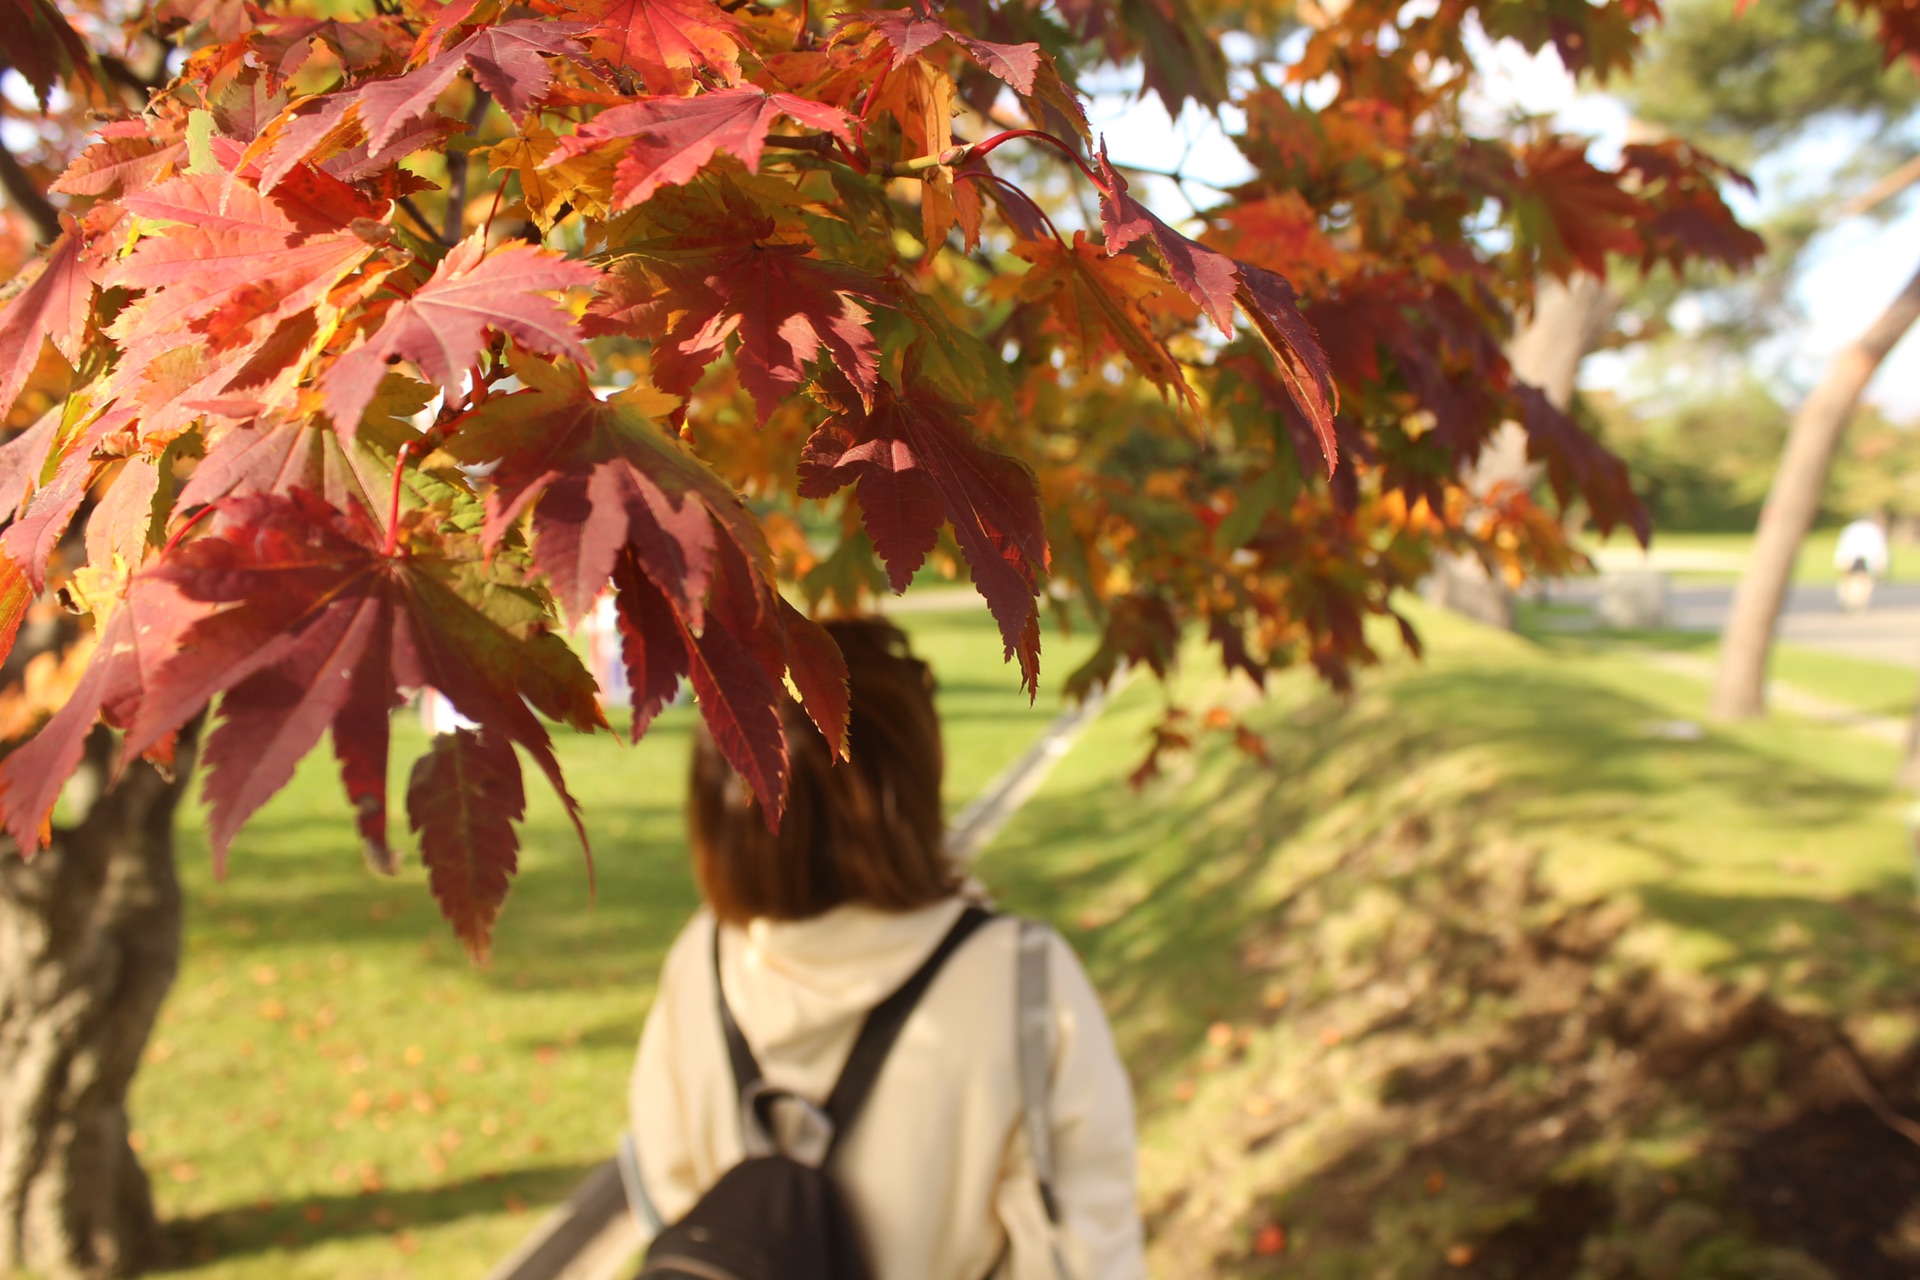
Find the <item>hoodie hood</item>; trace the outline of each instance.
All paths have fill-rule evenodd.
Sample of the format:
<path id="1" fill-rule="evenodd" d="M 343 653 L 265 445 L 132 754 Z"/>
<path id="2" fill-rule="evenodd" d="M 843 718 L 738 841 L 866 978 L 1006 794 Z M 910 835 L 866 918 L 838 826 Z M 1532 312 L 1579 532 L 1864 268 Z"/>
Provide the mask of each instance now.
<path id="1" fill-rule="evenodd" d="M 835 1041 L 849 1040 L 869 1010 L 899 987 L 926 960 L 963 910 L 965 902 L 956 896 L 911 912 L 886 912 L 861 904 L 847 904 L 805 921 L 754 920 L 743 929 L 724 927 L 721 932 L 721 971 L 728 1005 L 756 1053 L 810 1058 Z"/>

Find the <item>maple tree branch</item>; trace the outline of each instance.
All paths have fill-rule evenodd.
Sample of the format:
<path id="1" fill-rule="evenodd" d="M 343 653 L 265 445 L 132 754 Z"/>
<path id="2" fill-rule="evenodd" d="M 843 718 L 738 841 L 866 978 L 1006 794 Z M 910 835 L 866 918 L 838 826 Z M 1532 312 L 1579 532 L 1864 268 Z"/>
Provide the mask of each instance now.
<path id="1" fill-rule="evenodd" d="M 1885 175 L 1870 188 L 1834 209 L 1833 218 L 1837 221 L 1861 215 L 1899 194 L 1916 183 L 1920 183 L 1920 156 L 1915 156 Z"/>
<path id="2" fill-rule="evenodd" d="M 439 235 L 442 242 L 450 246 L 458 243 L 462 237 L 470 162 L 465 150 L 449 149 L 446 160 L 449 176 L 449 188 L 442 230 Z M 492 97 L 484 90 L 476 86 L 474 100 L 466 115 L 466 137 L 475 133 L 492 104 Z"/>
<path id="3" fill-rule="evenodd" d="M 765 139 L 765 146 L 793 150 L 807 151 L 826 156 L 832 152 L 834 139 L 827 133 L 808 135 L 786 135 L 769 133 Z"/>
<path id="4" fill-rule="evenodd" d="M 154 72 L 144 76 L 125 59 L 114 55 L 96 53 L 96 60 L 107 77 L 125 88 L 136 91 L 140 98 L 140 105 L 144 107 L 146 97 L 165 88 L 170 81 L 167 71 L 165 58 L 161 57 Z"/>
<path id="5" fill-rule="evenodd" d="M 969 148 L 965 146 L 954 146 L 936 155 L 923 156 L 883 166 L 879 171 L 883 177 L 913 176 L 931 169 L 956 165 L 965 161 L 968 157 Z"/>
<path id="6" fill-rule="evenodd" d="M 9 148 L 0 145 L 0 187 L 11 202 L 32 221 L 41 241 L 50 242 L 58 237 L 61 231 L 58 211 L 27 174 Z"/>
<path id="7" fill-rule="evenodd" d="M 410 196 L 400 195 L 396 201 L 397 205 L 412 218 L 429 239 L 440 242 L 440 234 L 426 217 L 411 200 Z"/>

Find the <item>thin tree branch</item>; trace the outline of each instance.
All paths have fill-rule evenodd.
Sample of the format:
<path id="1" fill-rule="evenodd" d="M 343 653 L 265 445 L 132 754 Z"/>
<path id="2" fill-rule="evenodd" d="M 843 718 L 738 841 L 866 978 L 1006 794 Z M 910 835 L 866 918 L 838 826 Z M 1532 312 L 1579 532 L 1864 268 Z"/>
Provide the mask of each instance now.
<path id="1" fill-rule="evenodd" d="M 43 242 L 51 242 L 61 234 L 58 211 L 29 176 L 9 149 L 0 145 L 0 185 L 9 200 L 34 223 L 38 237 Z"/>
<path id="2" fill-rule="evenodd" d="M 1838 221 L 1864 214 L 1880 204 L 1898 195 L 1920 181 L 1920 155 L 1916 155 L 1884 176 L 1866 191 L 1837 206 L 1833 212 L 1833 220 Z"/>
<path id="3" fill-rule="evenodd" d="M 833 149 L 833 138 L 825 133 L 810 135 L 786 135 L 769 133 L 765 139 L 765 146 L 793 150 L 808 151 L 824 155 L 832 154 Z"/>
<path id="4" fill-rule="evenodd" d="M 449 246 L 456 244 L 462 239 L 470 160 L 466 150 L 450 149 L 447 156 L 449 183 L 447 205 L 439 238 Z M 474 101 L 466 115 L 466 134 L 471 135 L 480 125 L 492 103 L 491 95 L 476 86 Z"/>
<path id="5" fill-rule="evenodd" d="M 408 214 L 428 238 L 437 242 L 441 240 L 440 233 L 412 201 L 409 195 L 401 195 L 395 202 L 402 211 Z"/>

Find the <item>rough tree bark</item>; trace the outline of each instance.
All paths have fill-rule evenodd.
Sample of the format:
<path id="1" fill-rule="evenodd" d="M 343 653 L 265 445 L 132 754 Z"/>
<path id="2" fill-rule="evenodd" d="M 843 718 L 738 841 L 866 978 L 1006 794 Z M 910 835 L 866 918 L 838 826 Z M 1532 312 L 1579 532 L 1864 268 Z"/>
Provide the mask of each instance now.
<path id="1" fill-rule="evenodd" d="M 177 972 L 181 943 L 181 899 L 173 863 L 172 816 L 193 764 L 193 736 L 183 733 L 172 779 L 141 761 L 110 786 L 104 785 L 117 744 L 103 728 L 88 743 L 86 762 L 67 793 L 72 826 L 56 827 L 50 847 L 26 863 L 10 845 L 0 849 L 0 1277 L 26 1273 L 52 1280 L 85 1280 L 137 1272 L 165 1259 L 148 1181 L 129 1143 L 127 1094 L 154 1021 Z"/>
<path id="2" fill-rule="evenodd" d="M 1508 356 L 1517 377 L 1542 389 L 1553 404 L 1565 411 L 1571 403 L 1580 363 L 1598 342 L 1612 314 L 1616 300 L 1602 279 L 1584 273 L 1565 283 L 1549 278 L 1538 286 L 1532 315 L 1510 343 Z M 1492 627 L 1513 629 L 1513 598 L 1505 583 L 1476 558 L 1449 555 L 1437 562 L 1426 592 L 1432 601 Z M 1482 452 L 1468 482 L 1475 493 L 1485 493 L 1504 481 L 1530 487 L 1538 472 L 1528 458 L 1526 432 L 1517 423 L 1502 425 Z"/>
<path id="3" fill-rule="evenodd" d="M 1754 547 L 1737 589 L 1723 638 L 1711 713 L 1722 721 L 1757 717 L 1765 712 L 1765 682 L 1773 634 L 1799 548 L 1817 513 L 1835 450 L 1869 380 L 1890 351 L 1920 316 L 1920 271 L 1916 271 L 1896 298 L 1854 343 L 1835 355 L 1819 383 L 1797 411 L 1758 526 Z"/>

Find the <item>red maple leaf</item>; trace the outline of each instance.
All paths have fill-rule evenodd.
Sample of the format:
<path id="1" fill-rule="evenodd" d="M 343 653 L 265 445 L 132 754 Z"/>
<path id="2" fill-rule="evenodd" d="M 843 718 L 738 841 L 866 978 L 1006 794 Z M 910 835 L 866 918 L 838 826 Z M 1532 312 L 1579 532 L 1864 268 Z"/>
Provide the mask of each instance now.
<path id="1" fill-rule="evenodd" d="M 19 629 L 29 607 L 38 595 L 29 582 L 25 574 L 11 558 L 0 552 L 0 663 L 4 663 L 10 654 Z"/>
<path id="2" fill-rule="evenodd" d="M 553 71 L 544 59 L 548 56 L 578 58 L 582 50 L 575 37 L 584 29 L 578 24 L 539 20 L 521 20 L 485 27 L 413 71 L 399 77 L 367 81 L 350 91 L 356 116 L 372 150 L 378 151 L 404 128 L 426 117 L 441 94 L 463 68 L 518 122 L 522 124 L 553 83 Z"/>
<path id="3" fill-rule="evenodd" d="M 711 0 L 577 0 L 566 5 L 565 15 L 591 25 L 586 34 L 590 52 L 617 67 L 634 69 L 649 89 L 662 93 L 680 90 L 693 82 L 694 68 L 709 70 L 730 84 L 739 78 L 738 49 L 740 38 L 737 20 Z"/>
<path id="4" fill-rule="evenodd" d="M 1045 306 L 1046 324 L 1071 342 L 1091 368 L 1110 352 L 1125 356 L 1135 369 L 1165 391 L 1175 391 L 1197 412 L 1200 405 L 1180 366 L 1154 331 L 1144 304 L 1166 290 L 1166 280 L 1134 257 L 1107 255 L 1077 230 L 1070 246 L 1051 236 L 1015 244 L 1014 251 L 1033 266 L 1018 282 L 1019 297 Z"/>
<path id="5" fill-rule="evenodd" d="M 121 201 L 132 213 L 169 224 L 163 232 L 142 237 L 132 253 L 110 266 L 103 282 L 109 286 L 147 291 L 147 297 L 117 320 L 110 330 L 138 360 L 182 343 L 188 331 L 221 347 L 233 345 L 260 319 L 272 324 L 311 307 L 372 252 L 373 244 L 354 230 L 355 221 L 376 219 L 383 210 L 340 181 L 303 167 L 269 195 L 227 174 L 185 175 Z"/>
<path id="6" fill-rule="evenodd" d="M 850 697 L 848 685 L 849 674 L 845 658 L 829 633 L 782 597 L 779 604 L 787 668 L 805 709 L 833 752 L 844 759 L 849 758 Z"/>
<path id="7" fill-rule="evenodd" d="M 50 819 L 63 786 L 81 760 L 86 741 L 99 719 L 119 729 L 129 729 L 161 666 L 177 653 L 180 636 L 209 610 L 207 606 L 185 599 L 166 582 L 139 576 L 105 620 L 85 670 L 59 710 L 32 737 L 0 760 L 0 818 L 23 856 L 30 856 L 45 845 Z M 128 752 L 129 759 L 155 747 L 170 754 L 170 734 L 159 731 Z"/>
<path id="8" fill-rule="evenodd" d="M 1326 357 L 1311 328 L 1299 313 L 1291 284 L 1268 270 L 1238 261 L 1180 234 L 1130 196 L 1125 178 L 1110 164 L 1104 144 L 1095 162 L 1102 182 L 1100 205 L 1108 252 L 1113 255 L 1144 236 L 1153 243 L 1175 283 L 1230 337 L 1234 305 L 1238 303 L 1254 321 L 1257 332 L 1273 352 L 1293 400 L 1315 429 L 1331 473 L 1338 455 L 1333 422 L 1337 396 Z"/>
<path id="9" fill-rule="evenodd" d="M 710 598 L 697 631 L 648 575 L 631 549 L 622 550 L 614 571 L 615 603 L 634 712 L 633 734 L 636 740 L 676 691 L 680 678 L 690 677 L 700 709 L 717 746 L 757 797 L 769 829 L 776 829 L 785 805 L 790 760 L 783 710 L 788 698 L 781 677 L 791 678 L 802 707 L 834 751 L 845 757 L 849 716 L 846 664 L 831 636 L 780 597 L 744 547 L 728 539 L 717 547 Z"/>
<path id="10" fill-rule="evenodd" d="M 66 529 L 85 498 L 99 465 L 93 455 L 105 439 L 128 426 L 133 416 L 130 410 L 114 409 L 98 416 L 63 443 L 51 477 L 35 491 L 22 512 L 0 534 L 0 546 L 21 568 L 36 592 L 45 588 L 48 566 Z M 41 455 L 41 470 L 54 455 L 51 447 Z"/>
<path id="11" fill-rule="evenodd" d="M 1649 515 L 1634 490 L 1626 464 L 1606 449 L 1549 400 L 1543 390 L 1517 381 L 1512 389 L 1521 407 L 1521 418 L 1528 435 L 1528 457 L 1545 464 L 1548 481 L 1563 509 L 1576 494 L 1586 499 L 1593 522 L 1603 536 L 1622 525 L 1630 528 L 1644 547 L 1652 536 Z"/>
<path id="12" fill-rule="evenodd" d="M 321 98 L 314 108 L 282 124 L 261 162 L 261 187 L 272 190 L 290 166 L 317 153 L 333 154 L 358 139 L 372 156 L 382 156 L 393 143 L 433 120 L 435 103 L 463 69 L 516 120 L 523 124 L 554 83 L 547 56 L 578 59 L 585 53 L 575 37 L 587 30 L 583 25 L 545 20 L 517 20 L 483 28 L 412 71 L 396 77 L 371 79 Z"/>
<path id="13" fill-rule="evenodd" d="M 1100 208 L 1108 253 L 1117 254 L 1142 237 L 1149 239 L 1158 251 L 1175 283 L 1205 311 L 1225 335 L 1232 336 L 1232 314 L 1240 276 L 1234 260 L 1177 232 L 1130 195 L 1126 179 L 1110 164 L 1104 142 L 1094 164 L 1100 179 Z"/>
<path id="14" fill-rule="evenodd" d="M 1548 137 L 1524 152 L 1515 216 L 1526 239 L 1538 247 L 1543 268 L 1565 278 L 1579 269 L 1604 278 L 1609 254 L 1638 255 L 1643 247 L 1635 228 L 1648 212 L 1640 198 L 1620 188 L 1618 176 L 1599 170 L 1587 159 L 1584 147 Z"/>
<path id="15" fill-rule="evenodd" d="M 880 283 L 844 265 L 825 261 L 808 245 L 765 242 L 773 224 L 746 220 L 716 230 L 706 243 L 683 249 L 644 250 L 617 269 L 589 314 L 592 333 L 618 332 L 656 340 L 651 373 L 660 389 L 684 397 L 732 339 L 740 378 L 754 399 L 762 421 L 806 384 L 806 367 L 824 352 L 863 397 L 871 394 L 878 377 L 877 346 L 868 326 L 869 314 L 856 299 L 881 300 Z"/>
<path id="16" fill-rule="evenodd" d="M 443 913 L 476 961 L 486 960 L 493 928 L 517 867 L 518 838 L 513 826 L 524 817 L 525 797 L 519 764 L 511 744 L 503 738 L 462 728 L 436 737 L 428 753 L 414 763 L 406 797 L 410 828 L 419 834 L 422 860 L 428 872 L 430 888 Z"/>
<path id="17" fill-rule="evenodd" d="M 353 444 L 345 442 L 322 421 L 312 418 L 270 417 L 225 431 L 195 467 L 175 502 L 180 509 L 195 507 L 229 496 L 309 490 L 339 509 L 353 505 L 374 512 L 385 499 L 392 472 L 365 451 L 370 423 L 364 423 Z"/>
<path id="18" fill-rule="evenodd" d="M 620 210 L 642 203 L 661 187 L 686 183 L 721 150 L 733 155 L 751 170 L 757 169 L 771 125 L 781 116 L 830 132 L 851 146 L 854 140 L 850 117 L 843 110 L 789 94 L 743 86 L 688 97 L 655 96 L 607 110 L 561 141 L 547 161 L 548 167 L 608 144 L 625 143 L 626 150 L 615 169 L 614 197 Z"/>
<path id="19" fill-rule="evenodd" d="M 1024 96 L 1031 96 L 1044 57 L 1037 43 L 1009 44 L 980 40 L 955 31 L 940 20 L 916 9 L 883 9 L 840 15 L 841 21 L 862 23 L 881 36 L 893 50 L 892 69 L 899 70 L 909 59 L 942 40 L 951 41 L 973 58 L 980 66 Z"/>
<path id="20" fill-rule="evenodd" d="M 45 266 L 38 276 L 0 309 L 0 420 L 6 415 L 41 356 L 44 342 L 51 341 L 70 364 L 77 364 L 95 287 L 81 258 L 82 244 L 77 227 L 70 224 L 49 249 Z"/>
<path id="21" fill-rule="evenodd" d="M 777 669 L 772 673 L 755 655 L 750 630 L 744 636 L 733 629 L 722 611 L 712 611 L 698 636 L 682 628 L 682 640 L 688 659 L 688 673 L 702 715 L 718 748 L 744 780 L 759 803 L 768 829 L 776 831 L 785 807 L 790 766 L 788 742 L 780 708 L 787 696 L 780 684 Z"/>
<path id="22" fill-rule="evenodd" d="M 967 411 L 944 400 L 929 385 L 912 381 L 903 394 L 882 383 L 871 410 L 847 410 L 826 421 L 805 443 L 799 469 L 799 494 L 820 499 L 854 483 L 866 530 L 887 567 L 893 590 L 901 593 L 934 545 L 942 518 L 950 522 L 978 589 L 998 622 L 1008 657 L 1019 655 L 1024 685 L 1037 694 L 1038 656 L 1037 578 L 1049 563 L 1046 536 L 1034 475 L 1023 463 L 982 446 L 967 424 Z"/>
<path id="23" fill-rule="evenodd" d="M 50 188 L 55 191 L 82 196 L 102 197 L 140 190 L 187 153 L 184 138 L 153 138 L 153 126 L 145 119 L 113 121 L 100 128 L 95 141 L 76 157 Z"/>
<path id="24" fill-rule="evenodd" d="M 1661 260 L 1678 274 L 1690 260 L 1718 262 L 1735 270 L 1745 270 L 1767 251 L 1762 236 L 1741 225 L 1721 195 L 1721 182 L 1729 181 L 1751 193 L 1756 189 L 1750 178 L 1675 139 L 1657 143 L 1631 144 L 1623 148 L 1621 169 L 1639 177 L 1638 195 L 1648 209 L 1637 229 L 1643 243 L 1641 269 L 1648 270 Z"/>
<path id="25" fill-rule="evenodd" d="M 1920 63 L 1920 0 L 1850 0 L 1851 7 L 1863 14 L 1873 14 L 1878 18 L 1885 63 L 1889 66 L 1903 55 Z"/>
<path id="26" fill-rule="evenodd" d="M 214 535 L 186 543 L 143 575 L 174 586 L 181 598 L 218 611 L 185 631 L 173 657 L 145 685 L 126 749 L 137 752 L 221 694 L 220 720 L 204 746 L 210 839 L 217 862 L 246 818 L 287 781 L 297 763 L 328 729 L 373 862 L 390 862 L 385 850 L 388 712 L 403 701 L 401 690 L 436 688 L 465 716 L 524 748 L 548 776 L 579 829 L 578 810 L 568 793 L 546 732 L 528 706 L 587 731 L 602 725 L 587 674 L 563 643 L 541 643 L 547 632 L 510 629 L 449 585 L 467 559 L 431 542 L 401 556 L 385 554 L 383 533 L 363 513 L 335 511 L 309 492 L 225 499 Z"/>
<path id="27" fill-rule="evenodd" d="M 521 513 L 533 506 L 534 562 L 548 577 L 562 606 L 576 620 L 585 616 L 613 572 L 617 555 L 628 547 L 647 576 L 671 597 L 676 614 L 697 630 L 701 625 L 716 545 L 716 524 L 735 540 L 754 541 L 751 525 L 734 490 L 656 426 L 652 416 L 667 405 L 646 387 L 602 401 L 578 371 L 527 360 L 513 366 L 530 389 L 492 398 L 465 421 L 446 446 L 454 456 L 470 463 L 496 463 L 487 493 L 484 539 L 491 548 Z"/>
<path id="28" fill-rule="evenodd" d="M 655 717 L 677 694 L 679 681 L 688 674 L 688 651 L 673 606 L 641 569 L 631 548 L 621 550 L 614 567 L 615 607 L 632 707 L 631 737 L 635 742 L 645 733 Z"/>
<path id="29" fill-rule="evenodd" d="M 1312 328 L 1297 308 L 1297 296 L 1287 280 L 1263 268 L 1237 263 L 1241 284 L 1236 296 L 1274 357 L 1281 377 L 1292 400 L 1313 427 L 1331 475 L 1339 457 L 1334 421 L 1338 398 L 1329 361 Z"/>
<path id="30" fill-rule="evenodd" d="M 596 267 L 522 244 L 510 244 L 488 254 L 483 233 L 477 232 L 448 253 L 425 284 L 388 308 L 381 328 L 359 346 L 339 357 L 319 383 L 335 428 L 350 439 L 388 366 L 405 359 L 450 395 L 461 394 L 465 375 L 484 347 L 484 334 L 489 328 L 509 335 L 528 350 L 588 362 L 571 313 L 546 294 L 574 287 L 592 287 L 601 277 Z"/>

